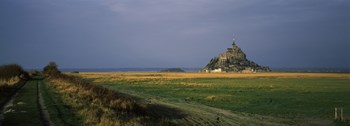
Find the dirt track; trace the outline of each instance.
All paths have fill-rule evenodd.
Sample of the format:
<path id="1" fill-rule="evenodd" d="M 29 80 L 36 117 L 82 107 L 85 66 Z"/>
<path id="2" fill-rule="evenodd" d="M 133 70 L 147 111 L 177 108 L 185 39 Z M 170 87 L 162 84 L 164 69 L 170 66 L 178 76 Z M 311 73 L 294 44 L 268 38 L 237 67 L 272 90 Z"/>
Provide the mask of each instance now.
<path id="1" fill-rule="evenodd" d="M 32 80 L 32 82 L 28 84 L 28 82 L 21 87 L 20 90 L 17 90 L 16 94 L 12 96 L 8 102 L 4 105 L 0 111 L 0 126 L 5 125 L 35 125 L 40 124 L 44 126 L 52 126 L 53 124 L 50 119 L 50 117 L 45 105 L 42 95 L 41 96 L 40 85 L 42 84 L 41 80 Z M 27 118 L 27 121 L 18 121 L 18 118 Z M 38 113 L 37 115 L 34 113 Z"/>

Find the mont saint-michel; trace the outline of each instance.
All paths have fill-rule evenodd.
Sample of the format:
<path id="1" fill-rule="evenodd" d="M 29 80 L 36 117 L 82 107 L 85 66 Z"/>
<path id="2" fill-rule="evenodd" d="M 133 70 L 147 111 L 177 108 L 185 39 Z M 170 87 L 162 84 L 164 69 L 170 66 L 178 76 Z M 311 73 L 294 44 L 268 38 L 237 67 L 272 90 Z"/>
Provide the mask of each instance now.
<path id="1" fill-rule="evenodd" d="M 267 72 L 271 71 L 269 67 L 265 66 L 261 66 L 254 62 L 247 59 L 246 55 L 236 43 L 235 37 L 233 37 L 233 39 L 232 48 L 227 48 L 226 52 L 222 53 L 217 57 L 212 58 L 208 64 L 201 70 L 204 72 Z"/>

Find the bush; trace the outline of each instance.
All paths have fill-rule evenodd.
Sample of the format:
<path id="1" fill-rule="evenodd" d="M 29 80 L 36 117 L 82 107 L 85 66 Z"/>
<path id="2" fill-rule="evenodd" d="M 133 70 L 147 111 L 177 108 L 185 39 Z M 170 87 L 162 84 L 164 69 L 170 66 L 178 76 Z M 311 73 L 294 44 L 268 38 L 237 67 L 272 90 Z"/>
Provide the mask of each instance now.
<path id="1" fill-rule="evenodd" d="M 0 66 L 0 79 L 4 80 L 8 80 L 14 77 L 17 77 L 26 78 L 26 73 L 20 65 L 16 64 L 7 64 L 9 65 L 4 65 Z"/>
<path id="2" fill-rule="evenodd" d="M 58 67 L 56 63 L 54 62 L 50 62 L 48 65 L 43 68 L 43 74 L 46 76 L 56 76 L 60 74 L 62 72 L 58 70 Z"/>

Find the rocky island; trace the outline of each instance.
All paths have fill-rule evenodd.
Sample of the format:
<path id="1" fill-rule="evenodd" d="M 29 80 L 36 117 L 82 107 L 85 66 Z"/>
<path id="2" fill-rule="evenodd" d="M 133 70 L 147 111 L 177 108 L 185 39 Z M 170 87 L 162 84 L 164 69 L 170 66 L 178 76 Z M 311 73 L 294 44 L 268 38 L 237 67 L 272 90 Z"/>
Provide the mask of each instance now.
<path id="1" fill-rule="evenodd" d="M 200 71 L 205 72 L 241 72 L 245 73 L 262 72 L 267 72 L 271 71 L 269 67 L 263 66 L 261 66 L 252 61 L 251 61 L 246 58 L 246 54 L 241 50 L 241 48 L 236 45 L 235 37 L 233 37 L 233 39 L 232 48 L 228 48 L 225 52 L 221 54 L 217 57 L 211 59 L 209 63 Z"/>

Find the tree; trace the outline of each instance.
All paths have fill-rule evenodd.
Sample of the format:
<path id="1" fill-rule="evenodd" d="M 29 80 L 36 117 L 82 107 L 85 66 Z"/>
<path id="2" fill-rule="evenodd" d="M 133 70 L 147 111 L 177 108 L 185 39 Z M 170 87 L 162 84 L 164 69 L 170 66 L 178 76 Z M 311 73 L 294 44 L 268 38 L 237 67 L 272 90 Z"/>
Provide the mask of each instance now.
<path id="1" fill-rule="evenodd" d="M 61 73 L 58 69 L 58 67 L 56 63 L 54 62 L 49 62 L 49 64 L 43 68 L 43 74 L 46 76 L 55 76 Z"/>

